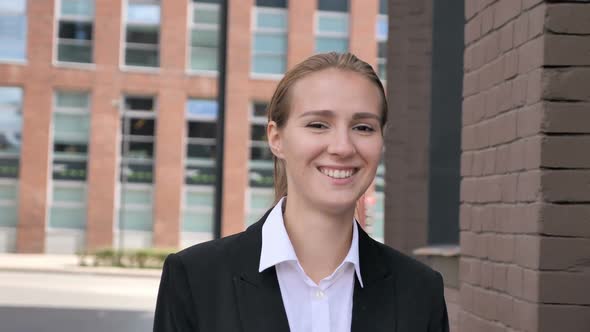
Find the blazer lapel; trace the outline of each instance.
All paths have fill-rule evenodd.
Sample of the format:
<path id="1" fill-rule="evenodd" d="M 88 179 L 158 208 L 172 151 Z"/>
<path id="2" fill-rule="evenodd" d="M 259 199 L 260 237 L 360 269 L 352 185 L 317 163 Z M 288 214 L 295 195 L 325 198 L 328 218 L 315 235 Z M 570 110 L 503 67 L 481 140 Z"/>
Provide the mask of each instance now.
<path id="1" fill-rule="evenodd" d="M 395 288 L 395 276 L 383 257 L 378 243 L 371 239 L 359 226 L 359 258 L 362 278 L 364 287 L 361 287 L 357 279 L 355 282 L 355 286 L 353 294 L 353 307 L 351 332 L 372 331 L 396 331 L 397 318 Z"/>
<path id="2" fill-rule="evenodd" d="M 289 331 L 288 321 L 284 307 L 276 273 L 274 266 L 260 273 L 258 271 L 262 240 L 262 226 L 268 214 L 268 211 L 260 221 L 250 227 L 243 235 L 244 246 L 243 251 L 235 253 L 235 257 L 240 261 L 236 264 L 238 268 L 233 277 L 235 291 L 241 324 L 244 332 L 262 332 Z"/>

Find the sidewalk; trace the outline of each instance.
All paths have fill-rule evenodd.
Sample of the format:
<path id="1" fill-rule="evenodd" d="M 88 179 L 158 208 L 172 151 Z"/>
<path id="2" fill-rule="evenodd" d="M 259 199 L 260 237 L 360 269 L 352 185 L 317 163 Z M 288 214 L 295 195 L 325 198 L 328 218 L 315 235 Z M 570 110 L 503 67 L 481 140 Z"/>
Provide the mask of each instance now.
<path id="1" fill-rule="evenodd" d="M 162 270 L 110 267 L 89 267 L 79 266 L 78 257 L 74 255 L 31 254 L 12 254 L 2 253 L 0 256 L 0 271 L 28 272 L 73 274 L 118 276 L 156 278 L 160 278 Z"/>

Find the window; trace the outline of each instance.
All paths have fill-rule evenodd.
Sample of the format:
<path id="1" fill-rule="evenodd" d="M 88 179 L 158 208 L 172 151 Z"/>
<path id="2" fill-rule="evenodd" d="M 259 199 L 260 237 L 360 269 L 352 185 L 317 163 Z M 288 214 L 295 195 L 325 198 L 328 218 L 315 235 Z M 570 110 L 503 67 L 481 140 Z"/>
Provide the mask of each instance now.
<path id="1" fill-rule="evenodd" d="M 249 188 L 247 196 L 247 225 L 256 222 L 272 204 L 274 199 L 273 178 L 273 156 L 268 145 L 266 136 L 267 114 L 267 103 L 253 102 L 251 110 L 251 129 L 250 152 L 249 175 Z"/>
<path id="2" fill-rule="evenodd" d="M 159 67 L 160 11 L 160 5 L 158 0 L 128 0 L 127 4 L 125 38 L 125 65 L 129 66 L 148 67 Z"/>
<path id="3" fill-rule="evenodd" d="M 348 51 L 349 18 L 348 9 L 348 1 L 344 0 L 318 0 L 318 11 L 316 15 L 315 32 L 316 35 L 315 48 L 316 53 L 323 53 L 332 51 L 341 52 Z"/>
<path id="4" fill-rule="evenodd" d="M 190 53 L 190 70 L 203 71 L 218 72 L 218 66 L 219 29 L 219 0 L 193 0 L 191 12 L 189 49 Z"/>
<path id="5" fill-rule="evenodd" d="M 0 87 L 0 227 L 16 227 L 18 221 L 17 212 L 18 185 L 17 181 L 18 177 L 21 140 L 22 114 L 22 107 L 23 93 L 21 88 L 17 87 Z"/>
<path id="6" fill-rule="evenodd" d="M 366 219 L 367 232 L 375 239 L 381 242 L 384 240 L 384 194 L 385 174 L 385 170 L 383 162 L 381 162 L 377 169 L 377 170 L 374 182 L 374 190 L 369 190 L 365 196 L 366 212 L 367 210 Z"/>
<path id="7" fill-rule="evenodd" d="M 120 176 L 121 186 L 121 204 L 119 214 L 119 228 L 125 230 L 152 231 L 153 164 L 156 120 L 155 107 L 155 101 L 153 97 L 137 96 L 124 96 L 124 102 L 121 129 L 122 133 L 121 156 L 121 172 Z"/>
<path id="8" fill-rule="evenodd" d="M 52 127 L 53 135 L 53 180 L 49 226 L 59 228 L 84 229 L 86 224 L 86 182 L 90 117 L 89 108 L 89 94 L 84 92 L 72 92 L 58 91 L 55 95 Z"/>
<path id="9" fill-rule="evenodd" d="M 57 60 L 64 62 L 87 63 L 92 63 L 93 38 L 94 0 L 61 0 L 58 16 Z"/>
<path id="10" fill-rule="evenodd" d="M 287 39 L 287 19 L 288 15 L 286 7 L 286 1 L 279 1 L 257 0 L 254 10 L 253 31 L 252 62 L 252 72 L 259 74 L 283 74 L 286 69 Z"/>
<path id="11" fill-rule="evenodd" d="M 185 166 L 185 187 L 183 203 L 183 210 L 182 231 L 205 234 L 205 238 L 213 238 L 213 216 L 215 176 L 216 140 L 216 126 L 218 106 L 216 101 L 203 99 L 188 99 L 186 107 L 187 129 L 187 144 Z"/>
<path id="12" fill-rule="evenodd" d="M 379 13 L 377 18 L 376 33 L 377 44 L 378 50 L 377 67 L 377 73 L 382 80 L 386 80 L 386 71 L 387 49 L 388 29 L 387 0 L 380 0 Z"/>
<path id="13" fill-rule="evenodd" d="M 27 29 L 27 23 L 26 0 L 12 0 L 8 1 L 0 1 L 0 60 L 24 61 L 26 59 Z"/>

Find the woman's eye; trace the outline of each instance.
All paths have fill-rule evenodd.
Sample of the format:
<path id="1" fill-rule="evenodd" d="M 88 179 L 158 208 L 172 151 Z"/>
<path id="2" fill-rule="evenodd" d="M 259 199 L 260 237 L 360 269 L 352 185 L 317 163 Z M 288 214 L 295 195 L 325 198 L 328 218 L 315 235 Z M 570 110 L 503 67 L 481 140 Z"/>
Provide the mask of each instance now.
<path id="1" fill-rule="evenodd" d="M 365 132 L 371 132 L 375 131 L 371 126 L 365 125 L 359 125 L 352 128 L 355 130 Z"/>
<path id="2" fill-rule="evenodd" d="M 323 129 L 328 127 L 325 125 L 326 124 L 315 122 L 307 124 L 307 127 L 317 129 Z"/>

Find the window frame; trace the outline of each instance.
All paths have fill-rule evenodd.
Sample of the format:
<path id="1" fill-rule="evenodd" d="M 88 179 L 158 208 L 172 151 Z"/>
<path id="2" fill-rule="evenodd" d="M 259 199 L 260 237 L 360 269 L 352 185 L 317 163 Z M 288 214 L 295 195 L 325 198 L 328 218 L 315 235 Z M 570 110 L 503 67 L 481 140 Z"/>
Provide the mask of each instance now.
<path id="1" fill-rule="evenodd" d="M 249 170 L 255 165 L 260 168 L 269 169 L 275 168 L 271 162 L 269 166 L 265 161 L 259 160 L 252 161 L 251 156 L 251 148 L 255 147 L 260 148 L 266 148 L 270 150 L 270 147 L 267 141 L 252 141 L 252 136 L 250 133 L 250 137 L 248 143 L 248 151 L 249 155 L 248 162 L 248 168 Z M 262 125 L 267 126 L 268 122 L 268 118 L 265 116 L 257 116 L 254 114 L 255 110 L 254 104 L 266 104 L 268 108 L 268 102 L 253 101 L 249 104 L 250 132 L 252 131 L 252 125 Z"/>
<path id="2" fill-rule="evenodd" d="M 213 206 L 205 207 L 207 206 L 200 206 L 188 205 L 187 201 L 187 197 L 189 193 L 205 193 L 215 195 L 215 187 L 211 186 L 199 185 L 190 185 L 184 184 L 182 192 L 181 214 L 180 231 L 182 233 L 194 233 L 199 234 L 204 232 L 197 232 L 184 230 L 185 222 L 185 212 L 205 213 L 209 213 L 213 216 L 214 211 Z M 212 218 L 211 223 L 213 229 L 214 220 Z"/>
<path id="3" fill-rule="evenodd" d="M 29 20 L 28 13 L 29 5 L 28 0 L 23 0 L 24 4 L 24 9 L 22 13 L 17 11 L 6 11 L 0 12 L 0 17 L 7 16 L 20 16 L 21 13 L 25 18 L 25 26 L 24 49 L 24 54 L 23 59 L 7 58 L 0 56 L 0 63 L 11 64 L 19 64 L 23 65 L 27 63 L 28 59 L 28 46 L 29 30 L 28 26 Z"/>
<path id="4" fill-rule="evenodd" d="M 212 31 L 217 31 L 219 38 L 220 28 L 220 24 L 194 23 L 194 13 L 196 8 L 215 9 L 219 12 L 221 7 L 220 4 L 210 3 L 194 2 L 193 0 L 189 0 L 189 7 L 187 23 L 187 32 L 186 51 L 186 73 L 190 75 L 195 75 L 213 77 L 217 77 L 219 73 L 219 70 L 192 69 L 192 55 L 193 49 L 203 49 L 203 47 L 196 47 L 192 46 L 192 35 L 193 29 Z M 217 50 L 217 58 L 219 58 L 219 44 Z M 217 63 L 219 69 L 219 62 L 218 64 Z"/>
<path id="5" fill-rule="evenodd" d="M 251 9 L 251 38 L 250 71 L 250 77 L 254 79 L 263 79 L 280 80 L 284 75 L 288 67 L 288 59 L 289 45 L 288 41 L 289 19 L 289 13 L 288 8 L 266 7 L 254 5 Z M 286 48 L 284 53 L 256 52 L 254 43 L 256 34 L 275 36 L 284 36 Z M 257 56 L 270 56 L 277 57 L 282 55 L 284 57 L 285 69 L 283 73 L 260 73 L 254 71 L 254 58 Z M 283 29 L 278 28 L 258 27 L 258 13 L 280 14 L 285 16 L 285 28 Z"/>
<path id="6" fill-rule="evenodd" d="M 274 188 L 268 188 L 252 187 L 248 186 L 246 189 L 246 200 L 245 204 L 246 210 L 245 216 L 246 218 L 245 223 L 246 227 L 250 226 L 261 218 L 268 209 L 272 207 L 272 203 L 274 200 Z M 269 206 L 264 208 L 253 208 L 252 205 L 253 197 L 256 193 L 265 195 L 269 194 L 271 198 Z M 255 219 L 249 220 L 254 214 L 259 216 Z"/>
<path id="7" fill-rule="evenodd" d="M 217 143 L 217 138 L 193 138 L 189 137 L 189 133 L 188 128 L 190 122 L 217 123 L 217 115 L 213 118 L 206 116 L 193 115 L 188 113 L 186 107 L 188 106 L 188 102 L 192 100 L 215 101 L 217 105 L 216 99 L 202 98 L 198 98 L 188 97 L 185 107 L 185 119 L 187 131 L 185 137 L 185 162 L 184 171 L 186 177 L 187 166 L 211 166 L 215 167 L 214 160 L 212 165 L 210 162 L 193 159 L 188 159 L 188 152 L 189 144 L 198 144 L 207 145 L 211 144 L 216 145 Z"/>
<path id="8" fill-rule="evenodd" d="M 117 193 L 117 197 L 115 207 L 115 221 L 113 224 L 113 230 L 116 234 L 120 232 L 128 233 L 133 232 L 152 233 L 154 220 L 153 217 L 155 192 L 154 191 L 154 185 L 145 183 L 133 183 L 127 182 L 123 185 L 122 181 L 117 181 L 116 187 Z M 147 210 L 151 211 L 152 219 L 151 218 L 152 229 L 148 230 L 124 229 L 120 227 L 121 216 L 124 211 L 144 211 Z M 150 200 L 150 204 L 139 204 L 135 203 L 127 204 L 121 200 L 124 199 L 123 192 L 129 190 L 139 191 L 144 190 L 149 192 Z"/>
<path id="9" fill-rule="evenodd" d="M 5 88 L 16 88 L 20 89 L 21 93 L 20 98 L 21 96 L 20 103 L 21 113 L 21 117 L 20 122 L 21 120 L 20 129 L 20 133 L 22 136 L 24 121 L 24 111 L 23 113 L 24 104 L 25 92 L 23 87 L 14 85 L 0 85 L 0 89 Z M 9 158 L 14 158 L 20 161 L 21 150 L 20 148 L 18 152 L 8 152 L 0 150 L 0 157 Z M 0 104 L 0 112 L 4 111 L 3 110 Z"/>
<path id="10" fill-rule="evenodd" d="M 154 170 L 156 159 L 156 146 L 158 110 L 158 99 L 156 95 L 138 94 L 123 92 L 120 97 L 119 112 L 119 123 L 123 123 L 126 116 L 130 118 L 154 119 L 154 133 L 152 137 L 153 142 L 152 153 L 153 157 L 149 159 L 144 158 L 140 159 L 136 159 L 123 156 L 124 151 L 122 147 L 125 142 L 126 137 L 134 135 L 123 135 L 124 128 L 119 128 L 118 133 L 117 151 L 118 151 L 117 167 L 115 216 L 113 226 L 113 230 L 117 235 L 119 232 L 130 233 L 152 233 L 153 229 L 154 194 L 154 186 L 155 174 Z M 121 217 L 124 211 L 145 211 L 143 210 L 151 211 L 152 218 L 150 221 L 153 227 L 149 230 L 123 229 L 120 226 Z M 124 171 L 124 167 L 129 168 L 132 164 L 139 165 L 150 165 L 152 174 L 151 182 L 147 183 L 134 182 L 130 182 L 127 177 L 125 182 L 121 180 Z M 121 200 L 124 199 L 124 192 L 130 190 L 145 190 L 149 192 L 150 200 L 150 204 L 127 204 Z M 152 98 L 152 110 L 134 110 L 125 108 L 125 101 L 127 97 L 132 98 Z"/>
<path id="11" fill-rule="evenodd" d="M 7 227 L 12 228 L 16 228 L 18 225 L 18 218 L 19 196 L 19 178 L 14 179 L 10 178 L 0 178 L 0 186 L 5 186 L 7 187 L 14 186 L 16 194 L 15 199 L 4 199 L 0 198 L 0 207 L 13 207 L 16 213 L 17 217 L 17 223 L 13 226 L 4 226 L 0 225 L 0 228 Z"/>
<path id="12" fill-rule="evenodd" d="M 123 7 L 121 12 L 122 14 L 121 25 L 122 23 L 121 33 L 122 35 L 120 41 L 120 70 L 123 71 L 133 72 L 150 73 L 158 74 L 161 69 L 161 53 L 161 35 L 162 5 L 160 0 L 125 0 L 121 2 Z M 126 62 L 127 47 L 128 43 L 126 40 L 127 36 L 127 28 L 130 22 L 128 20 L 127 15 L 129 4 L 134 2 L 141 3 L 153 3 L 158 5 L 160 9 L 160 16 L 157 24 L 151 23 L 144 23 L 134 22 L 130 24 L 134 26 L 149 27 L 158 27 L 158 43 L 155 48 L 149 47 L 149 46 L 144 49 L 156 49 L 158 53 L 158 66 L 152 67 L 154 66 L 128 65 Z M 135 43 L 131 43 L 135 46 L 144 45 L 148 45 L 150 44 Z M 139 47 L 140 50 L 143 47 Z"/>
<path id="13" fill-rule="evenodd" d="M 347 48 L 345 51 L 350 51 L 350 12 L 324 11 L 316 10 L 314 14 L 314 54 L 318 54 L 317 48 L 318 38 L 346 39 L 347 44 Z M 320 30 L 320 19 L 323 17 L 335 17 L 346 18 L 347 22 L 347 26 L 348 30 L 345 32 L 326 32 Z"/>
<path id="14" fill-rule="evenodd" d="M 87 219 L 87 198 L 88 190 L 87 181 L 71 181 L 60 179 L 54 179 L 54 170 L 56 159 L 55 150 L 55 120 L 54 116 L 58 114 L 83 115 L 87 116 L 90 124 L 91 116 L 90 110 L 91 108 L 91 93 L 87 91 L 56 89 L 53 93 L 51 132 L 51 171 L 48 202 L 48 211 L 47 216 L 46 229 L 63 229 L 80 231 L 86 229 Z M 85 208 L 86 219 L 83 228 L 55 227 L 51 225 L 51 212 L 53 208 Z M 87 108 L 75 107 L 66 107 L 58 105 L 58 95 L 60 92 L 65 93 L 86 93 L 87 103 Z M 56 188 L 82 188 L 84 193 L 83 201 L 79 202 L 56 202 L 54 198 L 54 192 Z M 89 125 L 88 139 L 86 143 L 87 147 L 87 152 L 85 156 L 59 156 L 56 160 L 71 161 L 86 161 L 86 173 L 88 169 L 89 151 L 91 133 L 91 129 Z"/>
<path id="15" fill-rule="evenodd" d="M 152 95 L 123 94 L 120 111 L 120 120 L 123 125 L 125 120 L 133 118 L 136 119 L 154 120 L 154 132 L 151 138 L 146 138 L 150 136 L 131 135 L 130 133 L 124 134 L 124 128 L 120 128 L 119 135 L 120 139 L 118 143 L 120 160 L 119 167 L 123 166 L 124 162 L 127 167 L 130 161 L 133 164 L 152 165 L 152 174 L 154 174 L 153 169 L 155 165 L 157 133 L 158 111 L 158 100 L 156 96 Z M 122 155 L 125 151 L 121 148 L 127 138 L 130 144 L 132 142 L 145 143 L 153 143 L 152 158 L 135 158 Z M 153 98 L 153 109 L 149 110 L 133 110 L 125 108 L 125 97 L 138 98 Z"/>
<path id="16" fill-rule="evenodd" d="M 93 0 L 94 16 L 68 15 L 62 15 L 61 12 L 63 0 L 56 0 L 56 4 L 54 7 L 54 19 L 55 33 L 53 45 L 53 54 L 52 61 L 54 66 L 72 67 L 82 69 L 95 69 L 96 67 L 94 56 L 95 46 L 94 44 L 95 36 L 95 20 L 96 16 L 95 12 L 96 4 L 96 0 Z M 92 29 L 91 41 L 83 41 L 91 46 L 91 62 L 79 62 L 59 60 L 59 47 L 61 38 L 59 36 L 60 21 L 91 23 Z M 77 43 L 81 45 L 85 43 Z"/>
<path id="17" fill-rule="evenodd" d="M 187 111 L 190 100 L 203 101 L 214 101 L 219 108 L 215 99 L 189 96 L 186 100 L 185 107 L 185 125 L 187 130 L 185 136 L 184 164 L 183 167 L 183 183 L 181 209 L 181 216 L 180 227 L 181 233 L 198 234 L 204 233 L 184 230 L 185 224 L 185 212 L 209 213 L 213 216 L 213 206 L 206 207 L 202 206 L 188 206 L 187 197 L 189 193 L 209 193 L 215 196 L 215 187 L 211 185 L 199 184 L 186 184 L 186 174 L 190 166 L 211 166 L 215 167 L 215 159 L 212 163 L 207 160 L 189 159 L 188 154 L 189 144 L 217 144 L 217 138 L 193 138 L 189 137 L 189 122 L 200 122 L 217 124 L 218 118 L 218 112 L 214 117 L 202 115 L 191 114 Z M 212 232 L 209 235 L 213 237 L 214 220 L 212 218 L 211 223 Z"/>
<path id="18" fill-rule="evenodd" d="M 377 52 L 377 56 L 376 60 L 377 66 L 376 71 L 378 75 L 383 82 L 386 82 L 386 74 L 385 77 L 381 77 L 379 67 L 381 65 L 386 65 L 387 61 L 387 57 L 380 57 L 379 54 L 379 44 L 381 43 L 385 43 L 386 48 L 387 47 L 388 35 L 382 36 L 379 33 L 379 27 L 380 21 L 384 20 L 388 25 L 388 15 L 386 14 L 378 14 L 377 17 L 376 30 Z"/>

